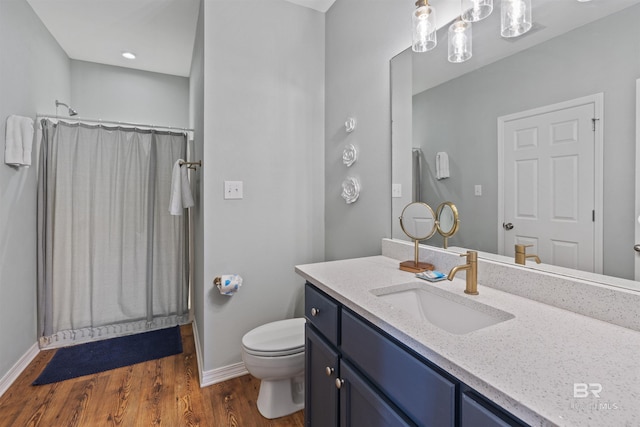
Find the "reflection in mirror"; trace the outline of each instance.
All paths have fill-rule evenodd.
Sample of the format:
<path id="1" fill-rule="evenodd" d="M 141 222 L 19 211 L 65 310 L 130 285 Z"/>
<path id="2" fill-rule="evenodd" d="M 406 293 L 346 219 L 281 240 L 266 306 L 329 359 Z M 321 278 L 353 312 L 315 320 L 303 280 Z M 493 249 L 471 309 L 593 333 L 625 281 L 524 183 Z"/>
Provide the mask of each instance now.
<path id="1" fill-rule="evenodd" d="M 407 205 L 403 210 L 399 220 L 400 225 L 405 234 L 409 237 L 414 240 L 414 259 L 406 261 L 400 262 L 400 269 L 402 270 L 416 273 L 434 269 L 434 265 L 419 261 L 419 241 L 431 238 L 435 233 L 437 228 L 435 215 L 431 207 L 425 203 L 415 202 Z"/>
<path id="2" fill-rule="evenodd" d="M 459 225 L 459 215 L 456 206 L 450 202 L 443 202 L 438 207 L 436 212 L 437 226 L 437 230 L 440 235 L 443 236 L 443 248 L 448 249 L 448 239 L 458 231 Z"/>
<path id="3" fill-rule="evenodd" d="M 534 29 L 524 36 L 507 42 L 482 31 L 493 32 L 496 26 L 484 23 L 474 29 L 474 46 L 477 50 L 471 60 L 463 64 L 448 64 L 444 55 L 436 50 L 423 54 L 415 54 L 408 50 L 393 58 L 391 64 L 392 104 L 392 182 L 411 189 L 411 150 L 420 147 L 423 176 L 420 201 L 437 205 L 443 200 L 449 200 L 466 213 L 464 227 L 456 236 L 456 246 L 501 255 L 509 253 L 499 251 L 499 228 L 507 214 L 499 206 L 499 185 L 504 183 L 497 173 L 503 160 L 498 153 L 498 118 L 550 105 L 599 94 L 603 97 L 603 114 L 594 121 L 595 133 L 602 133 L 603 147 L 600 181 L 594 187 L 594 207 L 578 214 L 603 222 L 603 237 L 599 245 L 601 272 L 607 275 L 634 279 L 633 237 L 635 188 L 635 84 L 640 75 L 640 56 L 637 51 L 640 38 L 640 0 L 590 3 L 542 1 L 534 3 Z M 441 181 L 435 180 L 435 154 L 439 151 L 449 152 L 451 178 Z M 555 187 L 538 188 L 538 199 L 527 199 L 542 209 L 546 199 L 554 196 Z M 393 197 L 392 206 L 396 213 L 409 201 Z M 552 269 L 553 259 L 545 256 L 540 268 Z M 567 171 L 561 168 L 536 172 L 538 176 Z M 403 238 L 397 224 L 392 224 L 393 238 Z M 518 174 L 507 177 L 513 182 L 518 180 Z M 550 215 L 549 211 L 537 211 L 542 215 Z M 596 208 L 599 197 L 603 208 Z"/>

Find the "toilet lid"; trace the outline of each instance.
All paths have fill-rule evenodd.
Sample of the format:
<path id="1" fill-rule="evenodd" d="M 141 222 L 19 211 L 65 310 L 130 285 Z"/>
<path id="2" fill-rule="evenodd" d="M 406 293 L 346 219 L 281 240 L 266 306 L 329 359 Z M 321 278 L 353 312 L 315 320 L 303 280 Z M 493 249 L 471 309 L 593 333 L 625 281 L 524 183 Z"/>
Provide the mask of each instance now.
<path id="1" fill-rule="evenodd" d="M 272 322 L 259 326 L 245 334 L 242 339 L 242 344 L 244 348 L 250 352 L 258 353 L 262 354 L 267 353 L 292 353 L 298 351 L 304 348 L 304 330 L 305 318 L 290 319 Z"/>

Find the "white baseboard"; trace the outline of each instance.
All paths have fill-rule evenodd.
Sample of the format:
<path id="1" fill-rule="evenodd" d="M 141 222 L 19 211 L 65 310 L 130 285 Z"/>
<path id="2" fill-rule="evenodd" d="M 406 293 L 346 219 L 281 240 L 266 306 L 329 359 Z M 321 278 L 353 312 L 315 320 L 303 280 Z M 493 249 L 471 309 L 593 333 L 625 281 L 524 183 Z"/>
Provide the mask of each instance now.
<path id="1" fill-rule="evenodd" d="M 243 362 L 238 363 L 219 368 L 208 371 L 202 372 L 201 381 L 201 387 L 205 387 L 247 374 L 249 374 Z"/>
<path id="2" fill-rule="evenodd" d="M 200 342 L 198 334 L 198 328 L 195 319 L 193 321 L 193 329 L 199 375 L 200 383 L 200 388 L 205 387 L 247 374 L 249 374 L 243 362 L 241 362 L 223 367 L 207 371 L 203 371 L 203 363 L 202 350 L 200 347 Z"/>
<path id="3" fill-rule="evenodd" d="M 196 351 L 196 355 L 198 370 L 200 386 L 203 387 L 202 383 L 203 375 L 203 367 L 202 369 L 203 363 L 202 350 L 200 346 L 200 343 L 198 329 L 195 317 L 194 317 L 192 322 L 192 326 L 194 338 L 194 342 Z"/>
<path id="4" fill-rule="evenodd" d="M 38 344 L 34 343 L 27 351 L 14 365 L 0 380 L 0 397 L 4 394 L 11 385 L 26 368 L 33 359 L 37 356 L 40 351 Z"/>

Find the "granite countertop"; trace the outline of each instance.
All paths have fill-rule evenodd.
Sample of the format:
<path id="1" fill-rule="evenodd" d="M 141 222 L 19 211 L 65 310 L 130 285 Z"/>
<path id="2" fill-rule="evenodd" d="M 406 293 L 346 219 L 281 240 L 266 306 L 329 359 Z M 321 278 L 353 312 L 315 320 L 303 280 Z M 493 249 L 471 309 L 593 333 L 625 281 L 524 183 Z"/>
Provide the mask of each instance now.
<path id="1" fill-rule="evenodd" d="M 426 288 L 435 287 L 512 314 L 515 318 L 465 334 L 453 334 L 426 322 L 418 322 L 408 313 L 376 297 L 371 290 L 418 281 L 413 274 L 399 270 L 397 260 L 383 256 L 370 257 L 296 266 L 296 272 L 335 299 L 516 416 L 533 426 L 640 426 L 640 332 L 578 314 L 485 286 L 478 276 L 479 296 L 464 295 L 465 279 L 432 283 L 421 281 Z M 574 383 L 590 384 L 587 398 L 580 387 L 574 398 Z"/>

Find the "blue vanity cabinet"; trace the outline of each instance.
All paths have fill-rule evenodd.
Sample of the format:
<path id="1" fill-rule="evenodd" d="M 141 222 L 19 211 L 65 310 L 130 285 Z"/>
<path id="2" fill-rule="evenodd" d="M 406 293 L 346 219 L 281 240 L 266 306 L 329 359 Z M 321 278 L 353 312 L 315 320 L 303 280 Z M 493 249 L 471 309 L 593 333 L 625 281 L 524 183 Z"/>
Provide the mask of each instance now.
<path id="1" fill-rule="evenodd" d="M 518 420 L 415 352 L 308 283 L 305 290 L 305 314 L 307 321 L 305 328 L 305 423 L 306 427 L 394 427 L 398 426 L 453 427 L 527 427 L 525 423 Z"/>
<path id="2" fill-rule="evenodd" d="M 340 313 L 339 304 L 308 283 L 305 288 L 305 316 L 307 320 L 305 327 L 305 407 L 304 414 L 306 427 L 331 427 L 339 425 L 339 391 L 335 384 L 339 373 L 339 355 L 337 348 L 339 341 L 339 321 Z"/>
<path id="3" fill-rule="evenodd" d="M 340 347 L 343 332 L 342 323 L 343 312 L 348 314 L 350 320 L 355 318 L 338 303 L 308 283 L 305 290 L 305 316 L 307 320 L 305 328 L 305 426 L 310 427 L 370 427 L 399 427 L 416 425 L 391 402 L 386 395 L 370 382 L 369 377 L 344 359 Z M 351 327 L 348 331 L 348 336 L 368 332 L 368 330 L 358 331 Z M 361 345 L 377 345 L 366 340 Z M 405 362 L 400 354 L 399 362 Z"/>
<path id="4" fill-rule="evenodd" d="M 305 326 L 305 371 L 306 375 L 305 382 L 305 409 L 304 413 L 306 426 L 338 426 L 338 389 L 335 382 L 339 371 L 339 356 L 336 350 L 319 335 L 308 322 Z"/>

